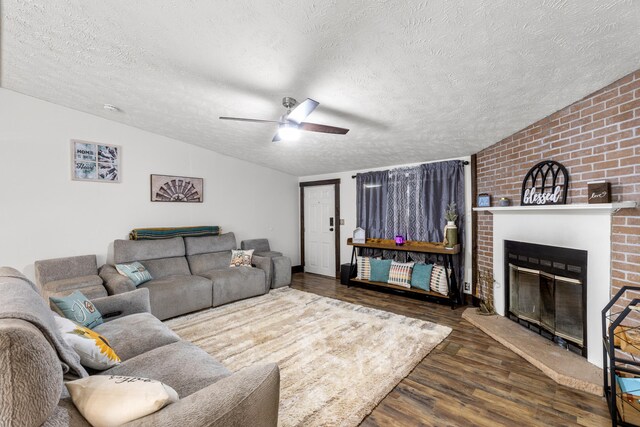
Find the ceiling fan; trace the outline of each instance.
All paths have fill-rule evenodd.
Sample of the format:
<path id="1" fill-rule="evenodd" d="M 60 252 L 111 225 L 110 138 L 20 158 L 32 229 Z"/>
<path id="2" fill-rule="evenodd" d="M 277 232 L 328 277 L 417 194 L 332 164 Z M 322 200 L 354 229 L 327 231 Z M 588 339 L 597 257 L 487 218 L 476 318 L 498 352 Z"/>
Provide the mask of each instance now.
<path id="1" fill-rule="evenodd" d="M 289 140 L 296 139 L 300 130 L 325 133 L 338 134 L 346 134 L 349 129 L 307 122 L 303 120 L 316 109 L 320 103 L 312 99 L 308 98 L 299 105 L 293 97 L 284 97 L 281 104 L 287 109 L 286 113 L 281 116 L 279 120 L 266 120 L 220 116 L 219 119 L 249 122 L 264 123 L 278 123 L 278 131 L 273 138 L 271 142 L 277 142 L 283 140 Z"/>

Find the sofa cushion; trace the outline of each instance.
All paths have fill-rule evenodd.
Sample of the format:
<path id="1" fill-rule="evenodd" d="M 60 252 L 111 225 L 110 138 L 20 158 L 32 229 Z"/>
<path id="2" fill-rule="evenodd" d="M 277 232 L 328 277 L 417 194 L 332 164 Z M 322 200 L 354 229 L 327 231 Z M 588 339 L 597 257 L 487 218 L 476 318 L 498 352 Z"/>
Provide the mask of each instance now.
<path id="1" fill-rule="evenodd" d="M 77 290 L 79 290 L 89 299 L 104 297 L 108 295 L 106 290 L 103 284 L 103 280 L 97 275 L 89 275 L 87 276 L 83 276 L 57 280 L 46 283 L 43 287 L 43 297 L 48 300 L 51 297 L 62 297 L 70 294 Z"/>
<path id="2" fill-rule="evenodd" d="M 213 282 L 213 306 L 216 307 L 231 302 L 247 298 L 264 294 L 267 292 L 265 272 L 261 269 L 249 267 L 236 267 L 209 271 L 202 274 Z"/>
<path id="3" fill-rule="evenodd" d="M 92 427 L 86 419 L 80 413 L 73 403 L 65 387 L 63 392 L 66 396 L 58 401 L 58 405 L 47 420 L 41 427 Z"/>
<path id="4" fill-rule="evenodd" d="M 191 275 L 175 275 L 151 280 L 139 286 L 139 288 L 145 288 L 149 289 L 152 314 L 162 320 L 213 306 L 212 305 L 212 284 L 210 280 L 203 277 Z"/>
<path id="5" fill-rule="evenodd" d="M 163 382 L 171 387 L 183 398 L 221 379 L 231 375 L 230 371 L 200 348 L 186 341 L 178 341 L 178 342 L 157 348 L 128 360 L 115 367 L 101 373 L 103 375 L 115 375 L 132 376 L 148 378 Z"/>
<path id="6" fill-rule="evenodd" d="M 231 260 L 231 249 L 230 251 L 206 253 L 187 256 L 188 263 L 192 274 L 201 275 L 206 272 L 213 270 L 229 268 Z"/>
<path id="7" fill-rule="evenodd" d="M 186 248 L 186 255 L 194 255 L 206 253 L 228 251 L 235 249 L 237 249 L 236 239 L 234 233 L 230 232 L 215 236 L 187 237 L 184 238 Z"/>
<path id="8" fill-rule="evenodd" d="M 158 279 L 169 276 L 176 275 L 187 275 L 191 274 L 188 263 L 185 257 L 175 257 L 141 261 L 140 263 L 146 268 L 153 278 Z"/>
<path id="9" fill-rule="evenodd" d="M 119 318 L 100 325 L 93 329 L 108 339 L 111 346 L 123 361 L 130 359 L 138 355 L 162 346 L 176 342 L 181 339 L 158 319 L 150 313 L 138 313 Z"/>
<path id="10" fill-rule="evenodd" d="M 241 249 L 253 249 L 257 252 L 270 252 L 270 247 L 268 239 L 264 238 L 260 238 L 258 239 L 253 239 L 243 240 L 241 243 Z"/>
<path id="11" fill-rule="evenodd" d="M 185 245 L 182 237 L 175 237 L 175 238 L 159 240 L 114 240 L 114 262 L 118 264 L 136 261 L 142 261 L 163 258 L 170 258 L 181 257 L 185 255 Z"/>
<path id="12" fill-rule="evenodd" d="M 262 251 L 257 251 L 253 253 L 255 254 L 253 255 L 260 256 L 270 258 L 282 256 L 284 255 L 280 252 L 276 251 L 268 251 L 260 252 Z"/>
<path id="13" fill-rule="evenodd" d="M 77 256 L 44 260 L 39 260 L 34 263 L 37 283 L 41 286 L 50 282 L 76 277 L 98 275 L 96 255 L 84 255 L 82 256 Z"/>

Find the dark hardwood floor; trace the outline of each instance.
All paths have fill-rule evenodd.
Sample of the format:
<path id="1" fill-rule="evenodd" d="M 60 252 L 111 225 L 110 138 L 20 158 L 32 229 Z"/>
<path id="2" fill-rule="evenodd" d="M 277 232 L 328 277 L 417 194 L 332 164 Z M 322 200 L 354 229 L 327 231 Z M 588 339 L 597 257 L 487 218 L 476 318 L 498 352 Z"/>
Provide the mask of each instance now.
<path id="1" fill-rule="evenodd" d="M 389 393 L 363 422 L 361 426 L 588 426 L 606 426 L 611 424 L 604 398 L 577 391 L 557 384 L 527 362 L 461 318 L 464 307 L 453 310 L 449 306 L 358 287 L 347 287 L 332 279 L 310 274 L 299 273 L 293 275 L 293 288 L 433 322 L 451 327 L 453 331 L 446 339 L 418 364 L 414 370 Z"/>

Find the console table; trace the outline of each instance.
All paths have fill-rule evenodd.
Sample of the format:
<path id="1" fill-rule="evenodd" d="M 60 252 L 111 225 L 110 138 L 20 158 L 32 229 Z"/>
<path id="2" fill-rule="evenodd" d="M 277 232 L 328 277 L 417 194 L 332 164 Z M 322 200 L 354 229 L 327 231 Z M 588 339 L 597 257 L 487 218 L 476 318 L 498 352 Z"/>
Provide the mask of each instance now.
<path id="1" fill-rule="evenodd" d="M 455 269 L 453 267 L 453 255 L 457 255 L 461 252 L 459 244 L 451 248 L 447 248 L 441 243 L 417 241 L 407 241 L 402 245 L 398 247 L 393 239 L 382 239 L 372 238 L 366 239 L 366 243 L 353 243 L 352 238 L 348 238 L 347 244 L 353 246 L 350 265 L 350 277 L 349 284 L 362 284 L 386 288 L 415 294 L 419 294 L 435 298 L 448 300 L 451 303 L 452 309 L 458 304 L 462 302 L 462 296 L 459 290 Z M 451 275 L 446 275 L 449 282 L 449 295 L 445 296 L 437 292 L 427 291 L 417 288 L 407 288 L 400 286 L 387 283 L 351 278 L 357 266 L 356 257 L 359 248 L 382 249 L 382 250 L 406 252 L 415 252 L 433 254 L 442 258 L 444 266 L 451 270 Z"/>

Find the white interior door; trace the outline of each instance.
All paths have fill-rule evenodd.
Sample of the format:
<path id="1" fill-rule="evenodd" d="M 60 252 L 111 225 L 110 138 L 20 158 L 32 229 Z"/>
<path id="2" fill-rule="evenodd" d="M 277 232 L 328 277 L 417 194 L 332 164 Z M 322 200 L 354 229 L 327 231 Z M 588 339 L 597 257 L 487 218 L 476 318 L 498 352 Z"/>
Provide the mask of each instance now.
<path id="1" fill-rule="evenodd" d="M 304 220 L 305 248 L 304 271 L 334 277 L 336 273 L 335 262 L 335 233 L 338 229 L 337 220 L 334 216 L 335 210 L 334 185 L 324 185 L 320 186 L 309 186 L 304 188 Z"/>

